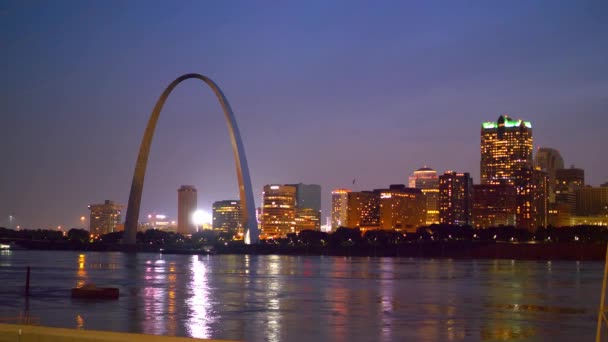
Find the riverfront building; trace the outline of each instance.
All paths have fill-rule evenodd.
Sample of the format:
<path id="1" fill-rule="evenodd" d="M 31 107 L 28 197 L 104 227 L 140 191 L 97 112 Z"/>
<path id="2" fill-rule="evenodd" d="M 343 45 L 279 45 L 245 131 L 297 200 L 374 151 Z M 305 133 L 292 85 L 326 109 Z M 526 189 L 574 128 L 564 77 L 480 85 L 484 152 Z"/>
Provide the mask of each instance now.
<path id="1" fill-rule="evenodd" d="M 548 226 L 548 185 L 547 187 L 548 179 L 546 173 L 540 170 L 527 168 L 523 168 L 514 172 L 514 183 L 517 193 L 517 218 L 516 227 L 526 229 L 532 231 L 538 228 Z"/>
<path id="2" fill-rule="evenodd" d="M 409 187 L 414 188 L 421 189 L 425 199 L 425 208 L 426 214 L 425 223 L 428 225 L 439 223 L 439 180 L 436 171 L 426 166 L 415 171 L 409 178 Z"/>
<path id="3" fill-rule="evenodd" d="M 517 200 L 517 193 L 514 186 L 507 184 L 477 184 L 473 186 L 473 200 L 472 221 L 474 228 L 483 228 L 503 226 L 515 226 L 516 222 Z"/>
<path id="4" fill-rule="evenodd" d="M 177 233 L 184 235 L 190 235 L 196 232 L 197 228 L 193 218 L 195 212 L 197 207 L 197 191 L 195 187 L 191 185 L 182 185 L 178 190 L 178 206 L 177 229 Z"/>
<path id="5" fill-rule="evenodd" d="M 445 224 L 458 225 L 462 226 L 471 224 L 472 212 L 472 195 L 473 183 L 469 173 L 458 173 L 451 171 L 446 171 L 443 175 L 439 176 L 439 205 L 440 223 Z"/>
<path id="6" fill-rule="evenodd" d="M 262 226 L 262 234 L 266 236 L 283 236 L 287 234 L 296 232 L 296 187 L 291 185 L 281 185 L 273 184 L 263 186 L 263 197 L 262 216 L 261 220 Z"/>
<path id="7" fill-rule="evenodd" d="M 100 235 L 111 233 L 117 231 L 120 223 L 122 206 L 110 200 L 106 200 L 101 204 L 92 204 L 88 206 L 90 213 L 90 224 L 89 229 L 90 233 Z"/>
<path id="8" fill-rule="evenodd" d="M 334 231 L 341 226 L 347 226 L 348 208 L 348 201 L 349 193 L 352 191 L 348 189 L 336 189 L 332 191 L 332 212 L 331 225 L 332 231 Z"/>
<path id="9" fill-rule="evenodd" d="M 224 200 L 222 201 L 217 201 L 212 204 L 212 225 L 214 230 L 231 233 L 233 234 L 242 233 L 242 218 L 240 200 Z"/>
<path id="10" fill-rule="evenodd" d="M 407 188 L 403 185 L 391 185 L 388 189 L 376 190 L 373 192 L 379 195 L 379 229 L 394 230 L 405 232 L 416 232 L 417 228 L 423 226 L 426 221 L 426 203 L 424 195 L 420 189 L 412 188 Z"/>
<path id="11" fill-rule="evenodd" d="M 514 120 L 505 115 L 501 115 L 496 122 L 483 122 L 481 129 L 481 159 L 480 166 L 481 184 L 514 184 L 515 177 L 514 173 L 523 168 L 532 168 L 532 150 L 533 146 L 532 133 L 532 127 L 530 121 Z"/>
<path id="12" fill-rule="evenodd" d="M 556 175 L 558 170 L 564 168 L 564 161 L 559 151 L 552 148 L 541 147 L 537 151 L 534 157 L 534 168 L 542 171 L 546 173 L 548 178 L 548 203 L 552 204 L 555 203 Z"/>
<path id="13" fill-rule="evenodd" d="M 297 184 L 288 184 L 288 186 L 293 186 L 296 190 L 296 231 L 298 232 L 304 230 L 320 230 L 321 226 L 321 186 L 317 184 L 307 184 L 299 183 Z"/>

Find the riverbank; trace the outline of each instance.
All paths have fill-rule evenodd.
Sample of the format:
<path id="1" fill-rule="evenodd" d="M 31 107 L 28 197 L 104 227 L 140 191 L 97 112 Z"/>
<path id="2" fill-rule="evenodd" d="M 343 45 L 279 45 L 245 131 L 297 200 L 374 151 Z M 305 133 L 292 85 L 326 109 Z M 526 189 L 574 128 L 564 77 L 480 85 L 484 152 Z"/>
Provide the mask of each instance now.
<path id="1" fill-rule="evenodd" d="M 411 242 L 385 246 L 361 245 L 362 246 L 348 245 L 341 246 L 297 245 L 292 246 L 267 243 L 256 245 L 232 244 L 209 246 L 203 249 L 189 249 L 167 248 L 156 246 L 139 245 L 135 248 L 118 244 L 78 245 L 63 243 L 29 241 L 20 243 L 21 248 L 33 250 L 65 250 L 111 252 L 119 251 L 126 252 L 146 252 L 153 253 L 199 255 L 216 254 L 257 255 L 312 255 L 386 257 L 418 257 L 468 259 L 504 259 L 527 260 L 592 260 L 601 261 L 605 259 L 606 247 L 605 243 L 577 242 L 518 243 L 495 241 L 429 241 Z"/>

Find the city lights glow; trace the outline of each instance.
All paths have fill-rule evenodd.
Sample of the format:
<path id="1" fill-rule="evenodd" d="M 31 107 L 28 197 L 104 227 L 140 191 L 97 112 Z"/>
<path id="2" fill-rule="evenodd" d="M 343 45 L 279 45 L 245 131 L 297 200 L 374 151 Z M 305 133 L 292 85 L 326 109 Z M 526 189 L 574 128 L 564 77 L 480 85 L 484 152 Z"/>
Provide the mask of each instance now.
<path id="1" fill-rule="evenodd" d="M 211 214 L 205 211 L 198 209 L 193 213 L 192 218 L 193 223 L 198 226 L 206 224 L 211 224 L 212 220 L 212 218 Z"/>

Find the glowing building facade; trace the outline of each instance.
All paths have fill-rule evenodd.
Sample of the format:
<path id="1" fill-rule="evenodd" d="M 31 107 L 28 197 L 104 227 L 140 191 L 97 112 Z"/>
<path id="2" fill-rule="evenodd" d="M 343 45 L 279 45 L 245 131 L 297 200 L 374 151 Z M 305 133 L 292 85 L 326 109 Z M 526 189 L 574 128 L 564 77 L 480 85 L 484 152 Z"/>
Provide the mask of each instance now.
<path id="1" fill-rule="evenodd" d="M 358 192 L 352 192 L 348 193 L 347 218 L 347 222 L 346 227 L 351 228 L 374 225 L 377 227 L 379 222 L 378 213 L 378 204 L 379 196 L 371 191 L 362 191 Z"/>
<path id="2" fill-rule="evenodd" d="M 517 192 L 517 218 L 516 227 L 526 229 L 532 231 L 540 227 L 546 227 L 548 224 L 548 178 L 546 173 L 540 170 L 528 168 L 523 168 L 514 172 L 514 178 L 513 182 Z"/>
<path id="3" fill-rule="evenodd" d="M 231 233 L 233 234 L 242 233 L 242 218 L 240 200 L 224 200 L 222 201 L 217 201 L 212 204 L 212 225 L 214 230 Z"/>
<path id="4" fill-rule="evenodd" d="M 523 168 L 527 168 L 532 169 L 532 154 L 533 150 L 532 129 L 531 122 L 519 120 L 514 120 L 504 115 L 499 117 L 496 122 L 483 122 L 481 129 L 481 159 L 480 166 L 481 184 L 514 184 L 514 173 Z"/>
<path id="5" fill-rule="evenodd" d="M 348 195 L 352 191 L 348 189 L 336 189 L 332 191 L 332 212 L 331 225 L 332 231 L 334 231 L 341 226 L 347 226 L 348 208 Z"/>
<path id="6" fill-rule="evenodd" d="M 263 197 L 262 216 L 261 220 L 262 226 L 262 234 L 268 237 L 277 237 L 296 232 L 296 187 L 292 185 L 278 185 L 274 184 L 264 186 L 263 191 Z"/>
<path id="7" fill-rule="evenodd" d="M 446 224 L 463 226 L 471 224 L 472 210 L 472 180 L 469 173 L 458 173 L 451 171 L 446 171 L 443 175 L 439 176 L 439 196 L 440 224 Z"/>
<path id="8" fill-rule="evenodd" d="M 120 223 L 122 206 L 110 200 L 106 200 L 101 204 L 92 204 L 88 206 L 90 213 L 90 224 L 89 229 L 90 233 L 101 235 L 111 233 L 117 231 Z"/>
<path id="9" fill-rule="evenodd" d="M 420 189 L 412 188 L 407 188 L 403 185 L 391 185 L 389 189 L 373 191 L 379 194 L 379 229 L 394 230 L 405 232 L 416 232 L 417 228 L 423 226 L 426 221 L 426 204 L 425 197 Z"/>
<path id="10" fill-rule="evenodd" d="M 193 217 L 197 207 L 197 191 L 195 187 L 191 185 L 182 185 L 178 190 L 178 206 L 177 229 L 177 233 L 184 235 L 190 235 L 196 232 L 197 228 L 194 222 Z"/>
<path id="11" fill-rule="evenodd" d="M 425 223 L 428 225 L 439 223 L 439 182 L 436 170 L 434 170 L 425 166 L 415 171 L 409 178 L 409 187 L 414 188 L 421 189 L 425 199 L 425 206 L 426 214 Z"/>

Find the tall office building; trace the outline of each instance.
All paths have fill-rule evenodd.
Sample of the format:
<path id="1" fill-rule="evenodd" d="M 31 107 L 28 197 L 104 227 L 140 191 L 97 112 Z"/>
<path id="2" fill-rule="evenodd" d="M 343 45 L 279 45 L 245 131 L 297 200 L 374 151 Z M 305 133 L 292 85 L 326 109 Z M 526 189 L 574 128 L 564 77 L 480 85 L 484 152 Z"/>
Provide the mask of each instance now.
<path id="1" fill-rule="evenodd" d="M 198 231 L 193 219 L 193 216 L 197 208 L 197 191 L 195 187 L 191 185 L 182 185 L 178 190 L 178 206 L 177 229 L 177 233 L 184 235 L 190 235 Z"/>
<path id="2" fill-rule="evenodd" d="M 436 170 L 434 170 L 425 166 L 415 171 L 409 178 L 409 187 L 414 188 L 421 189 L 425 199 L 425 206 L 426 214 L 425 223 L 428 225 L 439 223 L 439 182 Z"/>
<path id="3" fill-rule="evenodd" d="M 417 228 L 423 226 L 426 221 L 426 203 L 424 195 L 420 189 L 412 188 L 407 188 L 403 185 L 392 185 L 387 189 L 374 190 L 374 192 L 379 194 L 379 229 L 396 230 L 404 232 L 416 232 Z"/>
<path id="4" fill-rule="evenodd" d="M 101 204 L 92 204 L 88 206 L 90 213 L 90 224 L 89 229 L 90 233 L 101 235 L 116 232 L 120 222 L 122 206 L 110 200 L 106 200 Z"/>
<path id="5" fill-rule="evenodd" d="M 523 228 L 531 231 L 541 227 L 546 227 L 548 224 L 548 205 L 547 200 L 548 196 L 547 192 L 548 186 L 547 187 L 548 179 L 547 175 L 544 171 L 528 168 L 522 168 L 514 172 L 514 183 L 517 193 L 517 218 L 516 227 Z"/>
<path id="6" fill-rule="evenodd" d="M 547 174 L 548 180 L 548 203 L 555 203 L 556 175 L 558 169 L 564 169 L 564 162 L 560 152 L 555 149 L 542 147 L 537 150 L 534 159 L 534 168 L 543 171 Z"/>
<path id="7" fill-rule="evenodd" d="M 348 208 L 348 195 L 351 191 L 348 189 L 336 189 L 332 191 L 332 217 L 331 226 L 333 231 L 342 226 L 347 226 Z"/>
<path id="8" fill-rule="evenodd" d="M 225 200 L 221 201 L 217 201 L 212 204 L 212 224 L 214 230 L 236 234 L 240 232 L 242 233 L 242 218 L 240 200 Z"/>
<path id="9" fill-rule="evenodd" d="M 458 173 L 451 171 L 446 171 L 443 175 L 439 176 L 439 207 L 440 223 L 445 224 L 457 225 L 462 226 L 471 224 L 472 210 L 472 180 L 469 173 Z"/>
<path id="10" fill-rule="evenodd" d="M 265 185 L 263 189 L 263 196 L 262 217 L 261 221 L 262 225 L 262 234 L 269 236 L 283 236 L 287 234 L 296 232 L 296 187 L 292 185 L 274 185 Z"/>
<path id="11" fill-rule="evenodd" d="M 514 120 L 505 115 L 501 115 L 496 122 L 483 122 L 481 129 L 481 154 L 480 171 L 482 184 L 514 184 L 514 172 L 523 168 L 532 168 L 532 150 L 533 146 L 532 133 L 532 127 L 530 121 Z"/>
<path id="12" fill-rule="evenodd" d="M 517 192 L 514 186 L 507 184 L 478 184 L 473 186 L 473 200 L 472 221 L 474 228 L 483 228 L 503 226 L 516 226 L 517 198 Z"/>
<path id="13" fill-rule="evenodd" d="M 298 232 L 304 230 L 320 230 L 321 222 L 321 186 L 316 184 L 307 184 L 299 183 L 297 184 L 288 184 L 286 185 L 295 187 L 296 191 L 296 231 Z"/>

